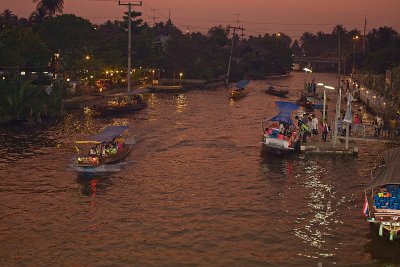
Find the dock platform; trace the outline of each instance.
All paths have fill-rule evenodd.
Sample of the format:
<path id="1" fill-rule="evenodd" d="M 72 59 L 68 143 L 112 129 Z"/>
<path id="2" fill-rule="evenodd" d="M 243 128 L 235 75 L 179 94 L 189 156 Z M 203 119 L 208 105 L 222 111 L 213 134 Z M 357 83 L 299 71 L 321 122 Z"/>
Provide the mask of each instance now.
<path id="1" fill-rule="evenodd" d="M 330 140 L 326 142 L 323 142 L 320 140 L 316 141 L 307 141 L 307 143 L 302 143 L 301 147 L 300 148 L 301 153 L 310 154 L 321 154 L 342 155 L 358 155 L 358 148 L 354 146 L 350 146 L 346 149 L 344 144 L 339 141 L 336 143 L 336 147 L 334 150 L 332 141 Z"/>

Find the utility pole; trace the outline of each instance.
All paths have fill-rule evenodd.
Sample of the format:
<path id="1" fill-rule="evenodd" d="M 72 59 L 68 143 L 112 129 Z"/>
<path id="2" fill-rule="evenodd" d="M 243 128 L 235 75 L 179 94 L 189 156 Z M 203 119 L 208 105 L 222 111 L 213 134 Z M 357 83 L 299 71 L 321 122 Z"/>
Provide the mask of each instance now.
<path id="1" fill-rule="evenodd" d="M 337 74 L 338 80 L 338 92 L 336 105 L 335 118 L 334 133 L 333 148 L 336 149 L 337 138 L 338 136 L 338 116 L 340 116 L 340 112 L 341 92 L 341 86 L 340 82 L 341 68 L 341 47 L 340 34 L 340 30 L 341 29 L 337 28 L 338 40 L 338 76 Z M 343 122 L 342 120 L 342 124 L 343 126 Z"/>
<path id="2" fill-rule="evenodd" d="M 226 78 L 226 85 L 227 87 L 229 83 L 229 79 L 231 64 L 232 56 L 234 41 L 235 37 L 236 29 L 241 30 L 243 31 L 244 29 L 240 27 L 232 26 L 228 26 L 228 30 L 233 29 L 232 41 L 231 42 L 230 53 L 229 57 L 228 68 Z"/>
<path id="3" fill-rule="evenodd" d="M 155 18 L 159 18 L 155 16 L 157 15 L 155 13 L 157 9 L 153 9 L 152 7 L 151 11 L 153 12 L 153 26 L 157 25 L 156 24 L 155 20 L 157 19 Z"/>
<path id="4" fill-rule="evenodd" d="M 128 25 L 128 99 L 130 102 L 131 83 L 131 58 L 132 52 L 131 39 L 131 18 L 132 6 L 142 6 L 142 1 L 141 1 L 138 3 L 130 3 L 132 2 L 125 3 L 121 3 L 121 1 L 118 1 L 118 5 L 124 5 L 128 6 L 128 18 L 129 22 Z"/>
<path id="5" fill-rule="evenodd" d="M 365 53 L 365 49 L 366 37 L 366 27 L 367 21 L 365 17 L 364 27 L 363 38 L 363 46 L 362 50 L 364 54 Z"/>
<path id="6" fill-rule="evenodd" d="M 242 31 L 241 36 L 241 40 L 245 39 L 244 38 L 244 29 L 242 24 L 241 33 Z"/>

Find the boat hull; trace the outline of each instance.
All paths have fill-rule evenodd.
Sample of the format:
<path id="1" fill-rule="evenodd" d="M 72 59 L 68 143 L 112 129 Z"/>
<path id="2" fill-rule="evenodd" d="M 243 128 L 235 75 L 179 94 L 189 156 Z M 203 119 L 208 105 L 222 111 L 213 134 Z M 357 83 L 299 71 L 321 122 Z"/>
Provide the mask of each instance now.
<path id="1" fill-rule="evenodd" d="M 290 92 L 287 90 L 277 90 L 267 89 L 265 92 L 265 93 L 276 96 L 281 97 L 287 96 L 286 95 Z"/>
<path id="2" fill-rule="evenodd" d="M 143 109 L 147 107 L 147 104 L 143 103 L 139 104 L 122 106 L 98 106 L 92 109 L 96 112 L 95 113 L 102 115 L 114 115 L 125 114 L 135 112 Z"/>
<path id="3" fill-rule="evenodd" d="M 246 89 L 239 91 L 231 91 L 230 94 L 230 99 L 238 99 L 244 97 L 248 92 L 248 90 Z"/>
<path id="4" fill-rule="evenodd" d="M 99 167 L 103 165 L 112 164 L 116 163 L 124 158 L 130 153 L 131 149 L 131 145 L 125 145 L 121 150 L 114 155 L 112 155 L 104 157 L 100 156 L 98 162 L 98 164 L 82 163 L 77 161 L 76 164 L 77 167 L 90 168 L 95 168 Z"/>
<path id="5" fill-rule="evenodd" d="M 274 155 L 292 155 L 298 153 L 300 150 L 300 143 L 298 142 L 295 143 L 293 148 L 284 148 L 284 147 L 271 144 L 267 144 L 262 142 L 262 152 L 267 154 Z"/>

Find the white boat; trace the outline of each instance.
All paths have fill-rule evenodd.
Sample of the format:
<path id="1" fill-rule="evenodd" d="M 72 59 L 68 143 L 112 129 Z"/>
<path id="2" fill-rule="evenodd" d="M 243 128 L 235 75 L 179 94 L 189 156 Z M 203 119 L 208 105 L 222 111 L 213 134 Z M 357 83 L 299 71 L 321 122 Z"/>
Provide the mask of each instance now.
<path id="1" fill-rule="evenodd" d="M 295 104 L 290 102 L 276 101 L 275 104 L 279 110 L 279 113 L 275 116 L 263 122 L 262 127 L 263 130 L 261 143 L 264 151 L 270 154 L 278 155 L 285 154 L 290 154 L 297 151 L 300 151 L 300 137 L 295 130 L 296 129 L 291 118 L 291 113 L 299 108 L 299 106 Z M 280 124 L 285 124 L 289 130 L 288 129 L 285 134 L 280 128 L 279 130 Z"/>

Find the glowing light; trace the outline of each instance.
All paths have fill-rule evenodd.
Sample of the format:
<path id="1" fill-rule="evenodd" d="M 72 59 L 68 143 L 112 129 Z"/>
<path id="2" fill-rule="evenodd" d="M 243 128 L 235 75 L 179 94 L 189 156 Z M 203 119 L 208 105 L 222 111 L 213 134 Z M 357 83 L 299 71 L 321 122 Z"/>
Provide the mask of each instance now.
<path id="1" fill-rule="evenodd" d="M 85 58 L 86 58 L 87 61 L 88 59 L 89 61 L 90 57 L 88 54 Z"/>
<path id="2" fill-rule="evenodd" d="M 308 68 L 307 69 L 306 67 L 302 69 L 306 72 L 312 73 L 312 70 Z"/>

